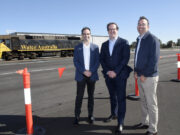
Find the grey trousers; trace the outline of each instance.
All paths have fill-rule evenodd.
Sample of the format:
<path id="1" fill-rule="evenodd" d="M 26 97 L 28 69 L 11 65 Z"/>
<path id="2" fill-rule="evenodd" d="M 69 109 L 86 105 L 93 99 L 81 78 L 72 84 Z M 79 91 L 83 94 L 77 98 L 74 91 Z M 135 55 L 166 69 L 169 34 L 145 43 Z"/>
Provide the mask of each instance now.
<path id="1" fill-rule="evenodd" d="M 157 93 L 157 86 L 159 78 L 159 76 L 155 76 L 157 77 L 147 77 L 145 81 L 146 82 L 141 82 L 140 77 L 138 77 L 138 84 L 140 96 L 141 106 L 142 118 L 141 122 L 146 125 L 149 125 L 148 131 L 153 133 L 157 132 L 158 118 L 158 110 Z"/>

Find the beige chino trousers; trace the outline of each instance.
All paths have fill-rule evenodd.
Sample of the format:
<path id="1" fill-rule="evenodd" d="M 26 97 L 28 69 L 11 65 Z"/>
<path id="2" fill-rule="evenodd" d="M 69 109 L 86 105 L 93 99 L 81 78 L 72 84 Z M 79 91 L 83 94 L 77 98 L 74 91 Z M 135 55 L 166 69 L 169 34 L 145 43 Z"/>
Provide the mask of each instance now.
<path id="1" fill-rule="evenodd" d="M 138 79 L 138 84 L 140 96 L 141 105 L 142 121 L 141 119 L 142 124 L 149 125 L 148 131 L 153 133 L 157 132 L 158 118 L 158 110 L 157 93 L 157 86 L 159 78 L 159 76 L 155 76 L 157 77 L 147 77 L 145 81 L 143 82 L 142 83 L 139 76 Z"/>

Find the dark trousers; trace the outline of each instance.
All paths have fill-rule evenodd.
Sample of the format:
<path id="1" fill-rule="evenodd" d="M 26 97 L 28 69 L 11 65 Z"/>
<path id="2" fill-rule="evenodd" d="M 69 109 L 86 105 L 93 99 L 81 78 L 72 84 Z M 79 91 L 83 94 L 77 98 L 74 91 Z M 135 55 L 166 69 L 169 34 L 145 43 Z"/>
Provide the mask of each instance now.
<path id="1" fill-rule="evenodd" d="M 85 77 L 83 80 L 78 82 L 77 80 L 77 93 L 75 103 L 75 117 L 79 117 L 81 112 L 82 101 L 83 99 L 85 88 L 86 84 L 87 85 L 88 101 L 88 116 L 92 116 L 93 115 L 94 101 L 94 95 L 95 85 L 95 81 L 91 81 L 89 77 Z"/>
<path id="2" fill-rule="evenodd" d="M 123 124 L 124 122 L 125 115 L 126 111 L 126 85 L 127 79 L 122 79 L 118 78 L 112 79 L 107 77 L 106 80 L 105 78 L 106 83 L 110 96 L 111 113 L 111 115 L 115 115 L 118 116 L 118 124 Z"/>

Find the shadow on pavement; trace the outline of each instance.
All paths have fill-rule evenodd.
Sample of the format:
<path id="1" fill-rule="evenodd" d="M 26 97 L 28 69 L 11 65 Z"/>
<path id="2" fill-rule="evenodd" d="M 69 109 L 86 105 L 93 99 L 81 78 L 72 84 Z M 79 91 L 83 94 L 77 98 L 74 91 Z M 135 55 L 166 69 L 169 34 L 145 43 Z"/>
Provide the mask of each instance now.
<path id="1" fill-rule="evenodd" d="M 108 97 L 94 97 L 95 100 L 100 99 L 111 99 Z M 88 99 L 88 97 L 84 97 L 83 99 Z"/>
<path id="2" fill-rule="evenodd" d="M 34 126 L 40 126 L 44 128 L 46 132 L 44 133 L 47 135 L 110 135 L 114 134 L 114 130 L 115 128 L 114 126 L 100 125 L 95 125 L 97 124 L 90 125 L 84 121 L 87 121 L 87 118 L 81 118 L 80 121 L 81 124 L 77 127 L 74 127 L 72 124 L 74 118 L 72 117 L 43 117 L 33 116 L 33 120 Z M 6 134 L 7 135 L 12 135 L 12 133 L 16 133 L 21 129 L 25 128 L 26 126 L 26 120 L 25 116 L 13 115 L 0 115 L 0 135 Z M 135 133 L 131 134 L 125 133 L 122 135 L 142 135 L 144 134 Z M 128 126 L 123 127 L 127 130 L 131 130 L 131 128 L 132 127 Z M 103 118 L 96 118 L 96 121 L 103 121 Z"/>

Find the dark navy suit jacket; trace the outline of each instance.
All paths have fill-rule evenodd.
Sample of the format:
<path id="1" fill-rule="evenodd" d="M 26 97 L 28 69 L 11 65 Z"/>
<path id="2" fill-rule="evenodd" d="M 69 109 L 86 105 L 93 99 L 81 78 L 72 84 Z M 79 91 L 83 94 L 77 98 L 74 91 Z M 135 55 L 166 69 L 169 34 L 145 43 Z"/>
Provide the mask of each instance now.
<path id="1" fill-rule="evenodd" d="M 158 63 L 160 52 L 160 43 L 158 39 L 152 34 L 149 32 L 147 32 L 143 37 L 141 40 L 140 47 L 138 53 L 138 55 L 136 65 L 134 69 L 135 72 L 137 72 L 138 76 L 144 75 L 146 77 L 150 77 L 157 76 L 158 74 Z M 137 48 L 136 46 L 135 55 L 136 57 L 136 52 Z M 138 44 L 138 38 L 137 40 L 137 46 Z"/>
<path id="2" fill-rule="evenodd" d="M 74 60 L 73 58 L 74 65 L 76 69 L 75 75 L 75 79 L 76 81 L 80 81 L 84 79 L 84 77 L 83 73 L 85 70 L 84 60 L 83 49 L 83 45 L 82 43 L 80 44 L 75 47 L 74 54 Z M 90 46 L 90 70 L 92 74 L 90 78 L 93 81 L 95 81 L 99 79 L 97 71 L 99 66 L 99 49 L 97 45 L 91 43 Z"/>
<path id="3" fill-rule="evenodd" d="M 103 69 L 102 73 L 103 72 L 105 78 L 108 77 L 107 74 L 108 71 L 112 70 L 118 75 L 115 77 L 120 77 L 122 79 L 127 79 L 129 76 L 129 74 L 132 70 L 132 68 L 131 68 L 127 65 L 130 57 L 130 50 L 129 46 L 128 41 L 119 37 L 118 37 L 115 43 L 112 54 L 110 57 L 109 48 L 109 40 L 103 43 L 101 48 L 100 59 L 100 61 Z"/>

